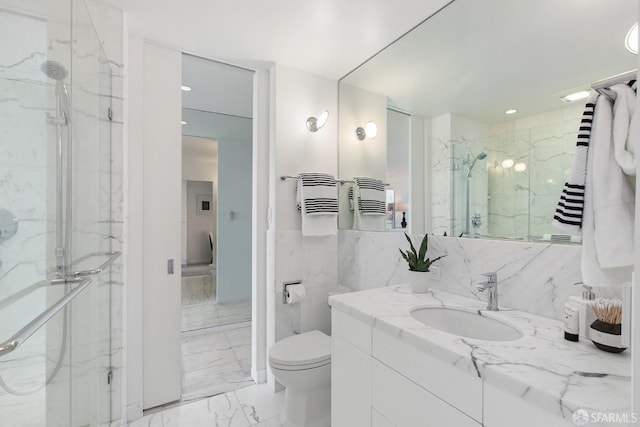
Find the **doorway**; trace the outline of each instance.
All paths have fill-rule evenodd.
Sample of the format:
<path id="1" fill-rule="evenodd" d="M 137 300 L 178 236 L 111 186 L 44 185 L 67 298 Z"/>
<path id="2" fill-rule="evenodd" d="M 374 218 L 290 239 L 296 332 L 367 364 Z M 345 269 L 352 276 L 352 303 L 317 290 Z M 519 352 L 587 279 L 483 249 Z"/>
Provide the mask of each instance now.
<path id="1" fill-rule="evenodd" d="M 182 401 L 210 396 L 254 384 L 251 374 L 251 313 L 252 307 L 251 272 L 246 263 L 252 251 L 252 152 L 253 72 L 248 70 L 189 55 L 183 54 L 183 83 L 192 90 L 183 90 L 183 120 L 182 199 L 183 207 L 181 327 L 182 355 Z"/>

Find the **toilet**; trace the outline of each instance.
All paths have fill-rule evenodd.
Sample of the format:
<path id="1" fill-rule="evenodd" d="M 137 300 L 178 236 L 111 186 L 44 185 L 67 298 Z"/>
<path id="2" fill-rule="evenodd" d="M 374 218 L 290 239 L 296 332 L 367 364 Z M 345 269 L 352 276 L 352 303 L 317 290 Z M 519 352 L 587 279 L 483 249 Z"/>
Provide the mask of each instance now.
<path id="1" fill-rule="evenodd" d="M 329 336 L 317 330 L 286 337 L 274 344 L 269 351 L 269 363 L 275 378 L 285 387 L 284 420 L 284 427 L 326 427 L 330 426 L 331 410 L 331 399 L 330 395 L 331 379 L 331 340 Z"/>

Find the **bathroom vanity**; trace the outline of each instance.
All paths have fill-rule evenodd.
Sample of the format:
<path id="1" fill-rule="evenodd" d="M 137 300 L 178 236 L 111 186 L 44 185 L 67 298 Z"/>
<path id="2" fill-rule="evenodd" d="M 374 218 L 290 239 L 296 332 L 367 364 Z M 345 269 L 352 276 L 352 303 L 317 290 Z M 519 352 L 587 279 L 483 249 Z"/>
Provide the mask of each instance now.
<path id="1" fill-rule="evenodd" d="M 332 427 L 378 426 L 403 426 L 510 427 L 575 426 L 573 419 L 575 411 L 599 422 L 579 425 L 609 425 L 604 417 L 626 417 L 631 421 L 630 404 L 630 352 L 611 354 L 600 351 L 590 342 L 573 343 L 564 340 L 562 322 L 516 310 L 502 309 L 498 312 L 485 312 L 486 304 L 442 291 L 432 290 L 424 294 L 414 294 L 404 285 L 331 296 L 328 300 L 332 308 Z M 444 307 L 494 319 L 517 330 L 517 337 L 488 336 L 492 340 L 467 338 L 425 325 L 410 313 L 420 307 Z"/>

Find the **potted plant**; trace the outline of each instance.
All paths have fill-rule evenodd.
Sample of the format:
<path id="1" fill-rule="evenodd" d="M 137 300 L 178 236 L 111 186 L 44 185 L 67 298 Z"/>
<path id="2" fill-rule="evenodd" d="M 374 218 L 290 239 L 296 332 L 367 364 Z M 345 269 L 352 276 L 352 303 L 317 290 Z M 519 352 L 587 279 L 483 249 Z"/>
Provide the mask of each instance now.
<path id="1" fill-rule="evenodd" d="M 409 278 L 412 290 L 417 293 L 423 293 L 427 291 L 429 286 L 429 275 L 423 273 L 428 273 L 432 264 L 447 255 L 439 256 L 433 259 L 427 258 L 426 255 L 428 248 L 428 234 L 426 234 L 422 240 L 419 251 L 416 250 L 409 236 L 404 232 L 406 238 L 411 248 L 405 252 L 400 248 L 400 253 L 409 266 Z"/>

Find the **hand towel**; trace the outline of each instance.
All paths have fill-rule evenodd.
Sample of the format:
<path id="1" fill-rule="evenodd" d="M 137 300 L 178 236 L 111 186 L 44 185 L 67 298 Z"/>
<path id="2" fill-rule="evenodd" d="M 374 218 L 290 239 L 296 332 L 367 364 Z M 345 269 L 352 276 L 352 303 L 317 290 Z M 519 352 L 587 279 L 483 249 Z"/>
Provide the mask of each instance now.
<path id="1" fill-rule="evenodd" d="M 594 117 L 592 135 L 589 145 L 589 154 L 587 160 L 585 186 L 584 209 L 582 220 L 582 250 L 581 263 L 582 281 L 586 284 L 592 286 L 614 286 L 630 280 L 632 267 L 602 268 L 598 259 L 595 236 L 596 226 L 596 218 L 595 199 L 599 198 L 595 193 L 602 190 L 602 186 L 595 188 L 595 180 L 598 179 L 594 175 L 596 168 L 601 167 L 598 163 L 604 159 L 600 158 L 596 163 L 595 148 L 599 145 L 606 145 L 611 146 L 611 131 L 612 107 L 610 101 L 604 96 L 597 100 Z"/>
<path id="2" fill-rule="evenodd" d="M 633 80 L 627 84 L 620 84 L 612 86 L 611 89 L 616 92 L 616 99 L 614 104 L 613 125 L 613 140 L 615 155 L 615 159 L 626 175 L 635 177 L 636 173 L 636 158 L 638 139 L 640 136 L 637 129 L 640 124 L 635 113 L 636 101 L 636 93 L 634 89 L 637 81 Z"/>
<path id="3" fill-rule="evenodd" d="M 553 225 L 562 230 L 572 233 L 579 233 L 582 227 L 584 204 L 587 161 L 595 106 L 598 96 L 598 92 L 592 92 L 586 103 L 578 133 L 577 142 L 570 174 L 565 183 L 552 221 Z"/>
<path id="4" fill-rule="evenodd" d="M 386 194 L 383 181 L 374 178 L 362 177 L 355 177 L 353 187 L 354 217 L 353 228 L 358 230 L 375 231 L 384 231 L 385 227 L 386 211 Z"/>
<path id="5" fill-rule="evenodd" d="M 302 235 L 307 236 L 314 236 L 333 235 L 337 234 L 337 225 L 338 205 L 336 180 L 332 175 L 319 173 L 301 173 L 297 183 L 297 189 L 296 200 L 301 213 L 302 225 Z"/>
<path id="6" fill-rule="evenodd" d="M 633 265 L 634 261 L 634 240 L 635 188 L 628 179 L 616 158 L 617 151 L 624 151 L 624 146 L 627 138 L 629 121 L 626 96 L 618 96 L 615 103 L 626 104 L 614 110 L 624 115 L 622 119 L 625 123 L 624 129 L 614 129 L 613 123 L 616 119 L 612 114 L 613 110 L 611 103 L 606 97 L 600 97 L 598 104 L 594 127 L 599 126 L 594 130 L 593 149 L 589 149 L 590 155 L 593 150 L 593 203 L 595 232 L 594 236 L 598 262 L 601 268 L 623 267 Z M 616 85 L 611 88 L 619 94 L 625 92 L 626 85 Z"/>

